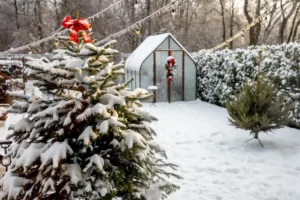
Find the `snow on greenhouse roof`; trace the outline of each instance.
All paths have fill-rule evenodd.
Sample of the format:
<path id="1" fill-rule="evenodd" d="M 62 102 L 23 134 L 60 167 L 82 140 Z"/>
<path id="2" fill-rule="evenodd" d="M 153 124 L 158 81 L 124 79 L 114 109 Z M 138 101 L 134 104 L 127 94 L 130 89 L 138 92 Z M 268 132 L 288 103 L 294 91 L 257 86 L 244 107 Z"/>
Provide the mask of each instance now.
<path id="1" fill-rule="evenodd" d="M 176 41 L 177 44 L 192 58 L 190 55 L 180 43 L 169 33 L 164 33 L 166 34 L 162 34 L 148 37 L 145 41 L 143 41 L 139 47 L 130 55 L 126 61 L 125 65 L 125 69 L 139 71 L 142 64 L 143 64 L 144 60 L 148 58 L 148 57 L 155 49 L 159 47 L 159 45 L 165 41 L 169 36 Z"/>

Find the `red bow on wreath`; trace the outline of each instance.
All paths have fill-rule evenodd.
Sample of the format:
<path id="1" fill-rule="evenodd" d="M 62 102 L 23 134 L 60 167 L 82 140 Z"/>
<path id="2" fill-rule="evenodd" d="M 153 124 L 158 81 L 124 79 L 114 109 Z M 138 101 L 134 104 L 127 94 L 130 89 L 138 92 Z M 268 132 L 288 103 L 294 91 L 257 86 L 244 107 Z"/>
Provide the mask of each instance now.
<path id="1" fill-rule="evenodd" d="M 90 28 L 90 24 L 89 21 L 83 18 L 81 19 L 75 19 L 75 20 L 68 16 L 66 16 L 63 21 L 62 24 L 65 28 L 69 28 L 68 29 L 72 27 L 72 31 L 73 30 L 77 32 L 81 31 L 82 30 L 88 30 Z"/>
<path id="2" fill-rule="evenodd" d="M 173 71 L 175 67 L 175 63 L 176 63 L 174 58 L 170 56 L 171 57 L 168 57 L 166 62 L 167 76 L 168 82 L 170 82 L 170 84 L 173 80 L 173 74 L 172 70 Z"/>
<path id="3" fill-rule="evenodd" d="M 172 56 L 172 58 L 170 58 L 169 63 L 169 67 L 172 68 L 175 66 L 175 60 Z"/>
<path id="4" fill-rule="evenodd" d="M 82 33 L 82 36 L 85 43 L 92 43 L 92 39 L 90 37 L 85 31 L 77 32 L 73 30 L 72 30 L 70 34 L 70 41 L 73 41 L 78 44 L 78 34 L 81 33 Z"/>

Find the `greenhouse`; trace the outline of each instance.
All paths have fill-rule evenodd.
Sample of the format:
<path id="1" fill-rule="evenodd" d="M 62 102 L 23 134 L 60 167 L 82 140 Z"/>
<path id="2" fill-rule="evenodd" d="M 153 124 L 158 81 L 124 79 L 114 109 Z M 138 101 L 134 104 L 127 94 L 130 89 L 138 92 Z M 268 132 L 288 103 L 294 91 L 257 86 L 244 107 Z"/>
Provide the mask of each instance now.
<path id="1" fill-rule="evenodd" d="M 141 88 L 148 89 L 151 93 L 153 89 L 154 96 L 152 102 L 166 102 L 185 101 L 196 100 L 196 65 L 192 57 L 185 49 L 171 34 L 167 33 L 148 37 L 128 58 L 125 64 L 126 74 L 125 79 L 135 78 L 134 80 L 130 85 L 130 89 Z M 172 82 L 169 82 L 167 76 L 166 61 L 171 56 L 174 58 L 177 64 L 174 70 L 174 74 Z"/>

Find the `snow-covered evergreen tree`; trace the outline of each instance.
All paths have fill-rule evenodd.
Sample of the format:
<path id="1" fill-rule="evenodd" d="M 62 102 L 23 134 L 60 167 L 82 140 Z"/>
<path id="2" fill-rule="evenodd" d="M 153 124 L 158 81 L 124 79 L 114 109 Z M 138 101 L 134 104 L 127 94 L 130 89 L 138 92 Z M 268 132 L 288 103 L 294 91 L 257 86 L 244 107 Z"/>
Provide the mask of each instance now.
<path id="1" fill-rule="evenodd" d="M 263 132 L 267 133 L 280 128 L 288 124 L 291 119 L 290 110 L 292 109 L 292 105 L 286 105 L 284 102 L 284 98 L 282 95 L 278 95 L 278 92 L 275 86 L 266 79 L 260 76 L 258 76 L 256 81 L 253 84 L 245 83 L 240 93 L 236 95 L 236 98 L 226 104 L 227 109 L 230 117 L 229 120 L 232 125 L 238 128 L 250 131 L 254 139 L 259 139 L 259 133 Z"/>
<path id="2" fill-rule="evenodd" d="M 12 157 L 12 164 L 9 170 L 0 181 L 0 185 L 3 191 L 0 196 L 2 200 L 17 199 L 31 200 L 36 199 L 51 200 L 76 199 L 105 200 L 119 198 L 126 200 L 143 199 L 150 199 L 152 192 L 163 198 L 177 189 L 176 185 L 167 181 L 168 177 L 179 177 L 171 172 L 167 172 L 166 168 L 173 169 L 177 166 L 165 162 L 165 153 L 159 145 L 153 141 L 154 130 L 149 126 L 149 122 L 157 120 L 154 116 L 142 109 L 141 101 L 152 97 L 145 89 L 137 89 L 131 92 L 127 87 L 131 80 L 119 85 L 114 84 L 115 78 L 120 75 L 124 75 L 123 62 L 115 64 L 111 61 L 119 52 L 113 48 L 115 40 L 109 42 L 101 46 L 95 41 L 86 40 L 87 36 L 85 31 L 78 31 L 78 42 L 61 40 L 65 48 L 55 50 L 53 57 L 49 60 L 45 58 L 39 59 L 27 58 L 25 73 L 29 78 L 36 80 L 35 85 L 44 93 L 43 97 L 18 96 L 25 101 L 15 101 L 8 111 L 14 113 L 25 113 L 25 117 L 15 124 L 8 138 L 13 139 L 14 143 L 7 154 Z M 75 33 L 71 33 L 72 38 Z"/>

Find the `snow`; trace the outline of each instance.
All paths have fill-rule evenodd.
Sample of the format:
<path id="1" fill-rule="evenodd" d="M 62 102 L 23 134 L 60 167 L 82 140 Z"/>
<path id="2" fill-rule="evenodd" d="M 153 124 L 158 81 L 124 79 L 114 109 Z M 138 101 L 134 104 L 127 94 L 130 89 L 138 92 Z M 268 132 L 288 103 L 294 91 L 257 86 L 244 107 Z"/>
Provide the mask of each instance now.
<path id="1" fill-rule="evenodd" d="M 145 195 L 147 200 L 156 200 L 161 199 L 161 191 L 159 190 L 160 184 L 156 184 L 152 186 L 148 189 L 150 190 L 147 190 Z"/>
<path id="2" fill-rule="evenodd" d="M 148 90 L 158 90 L 158 87 L 156 86 L 150 86 L 149 85 Z"/>
<path id="3" fill-rule="evenodd" d="M 0 118 L 4 115 L 6 114 L 7 110 L 6 108 L 2 107 L 0 107 Z"/>
<path id="4" fill-rule="evenodd" d="M 83 140 L 84 145 L 89 145 L 90 143 L 90 138 L 95 139 L 98 137 L 96 133 L 94 132 L 93 131 L 92 127 L 90 126 L 88 126 L 82 133 L 79 137 L 78 140 Z"/>
<path id="5" fill-rule="evenodd" d="M 23 188 L 24 186 L 31 181 L 24 178 L 18 177 L 13 175 L 12 172 L 8 172 L 10 173 L 6 173 L 1 179 L 0 182 L 0 186 L 3 187 L 3 190 L 8 191 L 8 194 L 6 194 L 3 192 L 1 192 L 0 197 L 1 200 L 6 195 L 9 195 L 6 197 L 9 199 L 13 199 L 17 197 L 22 190 L 22 186 Z"/>
<path id="6" fill-rule="evenodd" d="M 104 162 L 103 158 L 99 155 L 95 154 L 93 156 L 87 159 L 88 161 L 89 159 L 89 162 L 86 167 L 83 171 L 84 172 L 85 172 L 89 169 L 94 165 L 97 166 L 98 170 L 101 171 L 103 170 Z"/>
<path id="7" fill-rule="evenodd" d="M 74 59 L 70 59 L 63 62 L 62 64 L 65 64 L 65 69 L 73 70 L 75 71 L 79 71 L 83 68 L 84 62 L 82 59 L 76 58 L 72 58 Z"/>
<path id="8" fill-rule="evenodd" d="M 184 48 L 174 37 L 174 36 L 169 33 L 164 33 L 166 34 L 162 34 L 148 37 L 147 39 L 143 41 L 141 45 L 139 45 L 137 49 L 130 55 L 126 61 L 125 65 L 125 69 L 131 70 L 140 71 L 140 68 L 146 58 L 157 48 L 158 48 L 161 43 L 170 36 L 171 38 L 175 40 L 180 47 L 184 50 L 186 54 L 190 56 L 192 59 L 192 57 Z"/>
<path id="9" fill-rule="evenodd" d="M 285 128 L 275 131 L 275 134 L 260 134 L 261 139 L 265 147 L 263 149 L 258 142 L 253 140 L 247 143 L 245 141 L 251 138 L 248 132 L 230 126 L 227 119 L 228 115 L 225 109 L 206 103 L 199 101 L 190 102 L 162 103 L 157 103 L 155 107 L 150 107 L 150 103 L 145 106 L 150 112 L 160 120 L 151 124 L 157 134 L 155 140 L 165 149 L 168 156 L 168 162 L 179 165 L 177 173 L 184 178 L 181 180 L 174 180 L 181 188 L 169 197 L 170 200 L 194 199 L 209 200 L 253 200 L 257 199 L 262 200 L 296 200 L 300 199 L 300 183 L 299 179 L 300 175 L 300 142 L 299 138 L 300 134 L 300 130 Z"/>
<path id="10" fill-rule="evenodd" d="M 145 104 L 145 109 L 158 118 L 158 122 L 153 122 L 152 126 L 157 134 L 155 138 L 155 143 L 150 142 L 149 146 L 156 146 L 157 151 L 166 150 L 168 161 L 179 166 L 177 173 L 182 176 L 182 180 L 172 180 L 181 187 L 178 191 L 170 195 L 169 200 L 195 199 L 208 200 L 252 200 L 256 199 L 263 200 L 300 200 L 299 186 L 300 168 L 300 142 L 299 138 L 300 130 L 285 128 L 278 130 L 271 134 L 260 133 L 260 137 L 264 145 L 263 149 L 256 140 L 245 143 L 250 137 L 248 132 L 230 126 L 227 119 L 228 115 L 225 109 L 198 100 L 193 102 L 157 103 L 155 107 L 150 107 L 150 104 Z M 52 150 L 48 149 L 42 157 L 43 161 L 50 162 L 58 156 L 64 157 L 69 150 L 65 143 L 58 143 L 52 146 Z M 67 165 L 69 175 L 74 183 L 81 180 L 80 166 Z M 136 141 L 142 142 L 142 138 L 137 138 L 131 131 L 124 134 L 123 145 L 129 146 Z M 3 179 L 2 184 L 14 191 L 27 181 L 21 179 L 20 185 L 15 185 L 19 180 L 14 178 L 10 180 Z M 153 185 L 146 193 L 148 200 L 156 200 L 160 195 L 156 189 L 158 185 Z M 89 159 L 91 165 L 96 166 L 100 171 L 104 164 L 100 155 L 95 155 Z M 13 115 L 9 114 L 7 124 L 15 123 L 23 115 Z M 90 115 L 100 111 L 104 108 L 99 106 L 90 109 Z M 118 142 L 112 141 L 113 145 L 119 146 Z M 4 138 L 3 127 L 0 139 Z M 6 177 L 12 177 L 8 173 Z"/>
<path id="11" fill-rule="evenodd" d="M 21 66 L 19 67 L 23 66 L 22 62 L 17 60 L 0 60 L 0 65 L 12 65 Z"/>
<path id="12" fill-rule="evenodd" d="M 53 168 L 57 168 L 60 160 L 66 159 L 68 153 L 73 155 L 73 151 L 66 141 L 64 142 L 56 142 L 52 144 L 50 148 L 45 151 L 45 152 L 41 154 L 41 159 L 42 163 L 40 169 L 42 169 L 47 165 L 52 162 L 53 164 Z"/>
<path id="13" fill-rule="evenodd" d="M 125 145 L 130 149 L 132 148 L 134 143 L 135 143 L 139 146 L 143 148 L 146 148 L 145 143 L 146 145 L 146 140 L 144 139 L 142 135 L 132 130 L 128 129 L 128 130 L 121 131 L 122 135 L 122 136 L 124 139 Z"/>
<path id="14" fill-rule="evenodd" d="M 101 100 L 99 101 L 103 103 L 101 104 L 104 104 L 108 106 L 108 108 L 112 108 L 117 104 L 122 105 L 120 106 L 125 106 L 126 104 L 125 99 L 124 101 L 123 97 L 118 97 L 114 95 L 110 94 L 105 94 L 101 96 L 99 100 Z"/>
<path id="15" fill-rule="evenodd" d="M 79 180 L 80 181 L 82 178 L 82 171 L 79 165 L 77 164 L 67 164 L 66 166 L 67 170 L 66 171 L 71 178 L 71 182 L 75 184 L 77 184 Z"/>
<path id="16" fill-rule="evenodd" d="M 27 172 L 28 167 L 29 167 L 39 158 L 40 154 L 44 152 L 45 151 L 44 146 L 45 148 L 45 144 L 43 143 L 31 143 L 27 148 L 28 143 L 24 143 L 24 141 L 23 141 L 21 146 L 22 147 L 18 149 L 18 153 L 20 156 L 12 166 L 13 166 L 16 168 L 23 167 L 23 171 L 26 172 Z M 24 147 L 23 145 L 25 145 L 25 149 Z M 26 150 L 26 151 L 23 150 L 27 149 Z"/>

